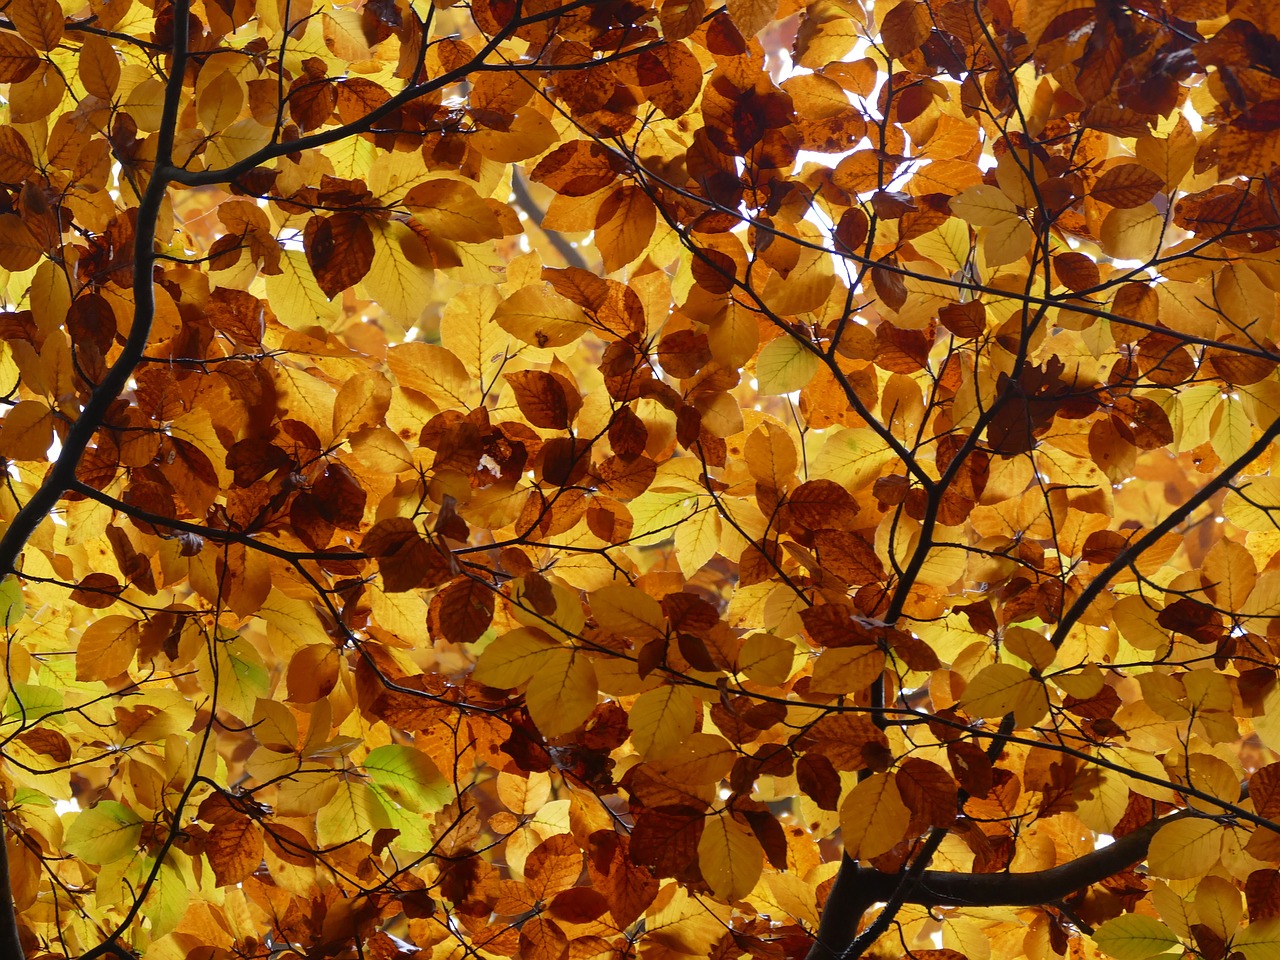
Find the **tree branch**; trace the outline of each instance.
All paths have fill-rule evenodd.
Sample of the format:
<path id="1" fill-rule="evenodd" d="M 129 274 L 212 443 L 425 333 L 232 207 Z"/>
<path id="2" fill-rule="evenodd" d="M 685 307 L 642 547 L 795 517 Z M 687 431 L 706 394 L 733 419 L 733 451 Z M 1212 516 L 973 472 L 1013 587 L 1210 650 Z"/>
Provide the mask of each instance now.
<path id="1" fill-rule="evenodd" d="M 845 857 L 822 912 L 822 919 L 807 960 L 836 960 L 853 940 L 861 917 L 876 903 L 885 902 L 898 894 L 903 902 L 933 907 L 942 906 L 965 907 L 1034 906 L 1059 900 L 1144 860 L 1153 836 L 1166 824 L 1193 814 L 1183 809 L 1163 818 L 1155 819 L 1102 848 L 1060 866 L 1037 872 L 980 874 L 924 870 L 907 891 L 900 891 L 900 875 L 883 873 Z"/>
<path id="2" fill-rule="evenodd" d="M 568 241 L 557 231 L 547 229 L 542 226 L 545 215 L 531 195 L 523 173 L 518 167 L 513 167 L 512 188 L 515 202 L 535 226 L 542 231 L 547 240 L 566 262 L 568 266 L 584 270 L 590 269 L 580 251 Z"/>

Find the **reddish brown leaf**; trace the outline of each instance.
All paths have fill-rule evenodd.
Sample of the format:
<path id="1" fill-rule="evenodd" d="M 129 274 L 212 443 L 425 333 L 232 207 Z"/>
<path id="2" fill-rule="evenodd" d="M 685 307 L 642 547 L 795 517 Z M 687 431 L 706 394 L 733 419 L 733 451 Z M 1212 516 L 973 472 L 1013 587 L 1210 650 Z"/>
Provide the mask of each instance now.
<path id="1" fill-rule="evenodd" d="M 264 845 L 264 834 L 261 826 L 248 816 L 238 816 L 215 824 L 206 841 L 205 853 L 213 870 L 217 886 L 226 886 L 243 882 L 257 869 L 262 860 Z"/>
<path id="2" fill-rule="evenodd" d="M 308 220 L 304 232 L 304 248 L 308 263 L 322 291 L 331 299 L 363 279 L 373 262 L 374 248 L 372 231 L 362 217 L 355 213 L 340 212 L 328 217 L 315 216 Z"/>

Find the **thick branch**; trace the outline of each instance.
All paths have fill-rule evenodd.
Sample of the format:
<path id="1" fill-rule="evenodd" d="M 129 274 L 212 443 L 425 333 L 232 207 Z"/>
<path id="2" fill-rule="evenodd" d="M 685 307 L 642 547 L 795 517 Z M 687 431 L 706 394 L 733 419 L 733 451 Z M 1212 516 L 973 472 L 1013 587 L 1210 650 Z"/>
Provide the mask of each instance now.
<path id="1" fill-rule="evenodd" d="M 1180 811 L 1160 819 L 1155 819 L 1109 845 L 1060 866 L 1037 872 L 980 874 L 925 870 L 902 898 L 904 902 L 933 907 L 943 906 L 970 907 L 1031 906 L 1054 902 L 1117 873 L 1144 859 L 1153 836 L 1164 825 L 1192 814 Z M 888 901 L 898 891 L 900 875 L 883 873 L 845 858 L 824 908 L 815 943 L 806 960 L 835 960 L 854 939 L 861 917 L 876 903 Z"/>

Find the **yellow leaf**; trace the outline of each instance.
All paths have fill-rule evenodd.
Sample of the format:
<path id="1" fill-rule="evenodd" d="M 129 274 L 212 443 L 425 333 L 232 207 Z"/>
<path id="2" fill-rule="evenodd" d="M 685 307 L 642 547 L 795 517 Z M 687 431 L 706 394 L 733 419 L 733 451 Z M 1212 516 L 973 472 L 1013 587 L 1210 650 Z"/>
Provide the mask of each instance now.
<path id="1" fill-rule="evenodd" d="M 730 304 L 723 314 L 711 322 L 707 333 L 709 346 L 714 359 L 727 369 L 738 369 L 748 362 L 759 346 L 759 329 L 755 316 L 744 307 L 735 302 Z"/>
<path id="2" fill-rule="evenodd" d="M 880 473 L 883 466 L 895 459 L 895 455 L 881 436 L 867 428 L 859 427 L 839 430 L 827 437 L 815 461 L 810 468 L 811 474 L 836 481 L 855 493 L 860 489 L 869 485 Z"/>
<path id="3" fill-rule="evenodd" d="M 588 331 L 589 325 L 585 315 L 580 307 L 552 291 L 549 284 L 544 283 L 520 288 L 505 300 L 494 312 L 493 318 L 504 330 L 523 341 L 537 347 L 557 347 L 572 343 Z"/>
<path id="4" fill-rule="evenodd" d="M 823 248 L 806 247 L 801 250 L 797 263 L 783 276 L 781 272 L 775 272 L 766 282 L 760 295 L 770 310 L 779 315 L 787 316 L 818 310 L 827 300 L 835 286 L 832 256 Z"/>
<path id="5" fill-rule="evenodd" d="M 472 675 L 477 682 L 497 688 L 514 688 L 529 681 L 551 657 L 565 648 L 536 628 L 518 628 L 498 637 L 488 645 L 478 659 Z"/>
<path id="6" fill-rule="evenodd" d="M 783 684 L 790 676 L 795 662 L 796 648 L 793 642 L 767 633 L 754 633 L 747 637 L 739 654 L 738 669 L 754 682 L 767 685 Z"/>
<path id="7" fill-rule="evenodd" d="M 985 262 L 988 267 L 995 267 L 1014 262 L 1024 256 L 1032 247 L 1034 236 L 1030 224 L 1020 219 L 1016 219 L 983 229 L 983 253 Z"/>
<path id="8" fill-rule="evenodd" d="M 423 242 L 407 225 L 397 221 L 378 221 L 371 224 L 375 256 L 361 283 L 368 295 L 381 307 L 395 332 L 412 328 L 418 321 L 424 309 L 431 301 L 433 271 L 430 262 L 430 256 Z"/>
<path id="9" fill-rule="evenodd" d="M 868 860 L 888 851 L 904 838 L 910 822 L 910 811 L 903 802 L 893 777 L 887 774 L 877 773 L 858 783 L 842 802 L 840 808 L 840 820 L 845 850 L 850 857 L 860 860 Z"/>
<path id="10" fill-rule="evenodd" d="M 715 555 L 719 547 L 721 535 L 721 518 L 714 508 L 708 507 L 696 511 L 675 529 L 676 559 L 686 579 L 692 579 Z"/>
<path id="11" fill-rule="evenodd" d="M 50 408 L 40 401 L 24 400 L 9 409 L 0 422 L 0 454 L 11 460 L 22 461 L 45 461 L 54 436 L 54 421 Z"/>
<path id="12" fill-rule="evenodd" d="M 1164 217 L 1153 204 L 1147 203 L 1137 207 L 1113 209 L 1105 218 L 1100 229 L 1100 245 L 1107 255 L 1117 259 L 1145 262 L 1153 257 L 1157 251 L 1164 225 Z"/>
<path id="13" fill-rule="evenodd" d="M 987 666 L 969 683 L 960 702 L 965 711 L 975 716 L 994 718 L 1013 712 L 1018 727 L 1030 726 L 1039 721 L 1048 712 L 1049 702 L 1043 682 L 1032 678 L 1026 670 L 1011 664 L 998 663 Z"/>
<path id="14" fill-rule="evenodd" d="M 1253 425 L 1250 421 L 1240 400 L 1232 397 L 1223 397 L 1213 418 L 1216 423 L 1212 428 L 1212 444 L 1214 451 L 1225 464 L 1234 462 L 1247 451 L 1253 440 Z"/>
<path id="15" fill-rule="evenodd" d="M 1241 952 L 1247 960 L 1280 960 L 1280 918 L 1267 917 L 1252 922 L 1235 936 L 1231 943 L 1232 949 Z"/>
<path id="16" fill-rule="evenodd" d="M 758 392 L 764 395 L 786 394 L 803 389 L 815 375 L 822 362 L 811 347 L 807 347 L 790 334 L 771 340 L 761 351 L 756 361 L 756 375 L 758 383 Z"/>
<path id="17" fill-rule="evenodd" d="M 240 80 L 229 71 L 225 70 L 217 73 L 207 84 L 201 76 L 201 89 L 197 104 L 197 115 L 205 132 L 211 135 L 217 135 L 237 120 L 246 102 L 246 92 Z"/>
<path id="18" fill-rule="evenodd" d="M 297 250 L 284 250 L 281 254 L 280 263 L 281 273 L 265 277 L 267 296 L 278 319 L 286 326 L 295 330 L 306 330 L 316 326 L 328 328 L 339 318 L 341 304 L 328 298 L 319 287 L 303 253 Z"/>
<path id="19" fill-rule="evenodd" d="M 442 409 L 469 409 L 476 400 L 476 385 L 460 360 L 447 348 L 417 341 L 413 341 L 393 347 L 388 353 L 387 363 L 401 386 L 421 393 Z"/>
<path id="20" fill-rule="evenodd" d="M 498 368 L 508 354 L 514 356 L 523 348 L 523 344 L 513 341 L 507 332 L 490 320 L 502 299 L 497 289 L 491 286 L 471 286 L 465 288 L 450 299 L 443 312 L 440 330 L 441 344 L 461 360 L 469 375 L 487 387 L 493 382 Z"/>
<path id="21" fill-rule="evenodd" d="M 503 236 L 503 228 L 496 214 L 469 184 L 457 179 L 440 178 L 431 180 L 410 189 L 403 202 L 412 212 L 415 219 L 433 233 L 452 241 L 477 243 Z"/>
<path id="22" fill-rule="evenodd" d="M 975 226 L 986 227 L 995 227 L 1010 223 L 1018 220 L 1017 210 L 1013 202 L 997 187 L 986 185 L 979 185 L 968 188 L 950 200 L 950 208 L 953 214 Z"/>
<path id="23" fill-rule="evenodd" d="M 597 677 L 590 660 L 581 652 L 559 647 L 537 658 L 537 670 L 530 679 L 525 698 L 531 718 L 546 737 L 557 737 L 572 732 L 584 722 L 596 706 L 598 691 Z"/>
<path id="24" fill-rule="evenodd" d="M 271 142 L 272 128 L 259 123 L 255 118 L 247 117 L 217 131 L 215 136 L 210 139 L 206 148 L 205 157 L 210 167 L 214 169 L 228 167 L 248 158 Z"/>
<path id="25" fill-rule="evenodd" d="M 601 588 L 590 594 L 592 612 L 597 622 L 602 628 L 623 636 L 641 639 L 652 639 L 663 635 L 666 628 L 666 619 L 657 600 L 635 587 L 621 584 Z"/>
<path id="26" fill-rule="evenodd" d="M 685 686 L 665 685 L 640 695 L 630 709 L 628 722 L 632 732 L 632 742 L 640 756 L 647 760 L 660 759 L 674 753 L 692 732 L 695 724 L 694 697 Z"/>
<path id="27" fill-rule="evenodd" d="M 1194 903 L 1198 920 L 1224 941 L 1235 935 L 1242 916 L 1242 906 L 1240 893 L 1235 884 L 1222 877 L 1210 875 L 1204 878 L 1197 883 Z"/>
<path id="28" fill-rule="evenodd" d="M 821 694 L 857 694 L 867 689 L 883 672 L 886 660 L 885 653 L 877 646 L 863 645 L 828 649 L 819 656 L 814 666 L 810 689 Z"/>
<path id="29" fill-rule="evenodd" d="M 716 897 L 723 900 L 734 901 L 743 899 L 753 890 L 761 875 L 763 867 L 763 851 L 754 834 L 729 816 L 722 815 L 712 819 L 706 824 L 698 844 L 698 859 L 702 874 Z"/>
<path id="30" fill-rule="evenodd" d="M 1217 863 L 1221 855 L 1224 828 L 1210 819 L 1180 819 L 1162 826 L 1151 842 L 1148 854 L 1148 870 L 1151 875 L 1174 880 L 1183 880 L 1203 876 Z"/>
<path id="31" fill-rule="evenodd" d="M 798 463 L 795 443 L 786 429 L 773 420 L 765 420 L 748 438 L 744 451 L 744 458 L 748 469 L 755 480 L 764 485 L 781 491 L 794 479 Z"/>
<path id="32" fill-rule="evenodd" d="M 699 785 L 716 783 L 728 776 L 738 756 L 737 750 L 722 736 L 706 733 L 693 733 L 674 754 L 653 763 L 656 768 L 677 783 Z"/>
<path id="33" fill-rule="evenodd" d="M 1116 960 L 1145 960 L 1163 953 L 1178 944 L 1177 937 L 1160 921 L 1152 917 L 1139 914 L 1128 914 L 1106 921 L 1092 933 L 1092 938 L 1101 950 Z"/>

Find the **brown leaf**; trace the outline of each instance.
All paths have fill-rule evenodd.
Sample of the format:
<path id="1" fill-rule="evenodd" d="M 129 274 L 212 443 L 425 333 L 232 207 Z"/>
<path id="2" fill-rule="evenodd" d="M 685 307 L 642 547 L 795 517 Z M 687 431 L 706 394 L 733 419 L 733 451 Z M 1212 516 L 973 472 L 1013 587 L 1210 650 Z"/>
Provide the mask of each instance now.
<path id="1" fill-rule="evenodd" d="M 443 588 L 432 598 L 428 613 L 428 623 L 431 633 L 453 643 L 473 643 L 482 637 L 492 621 L 495 609 L 495 592 L 489 585 L 470 576 L 463 576 Z"/>
<path id="2" fill-rule="evenodd" d="M 304 248 L 309 265 L 321 290 L 330 299 L 359 282 L 367 273 L 372 263 L 375 251 L 372 230 L 362 217 L 354 213 L 340 212 L 328 217 L 315 216 L 308 220 L 304 232 Z"/>
<path id="3" fill-rule="evenodd" d="M 289 701 L 297 703 L 313 703 L 328 695 L 337 683 L 342 660 L 338 650 L 331 644 L 313 644 L 298 649 L 290 660 L 286 676 Z"/>
<path id="4" fill-rule="evenodd" d="M 895 773 L 895 780 L 903 800 L 915 815 L 932 827 L 947 828 L 953 823 L 958 813 L 958 788 L 954 779 L 940 766 L 924 759 L 911 757 L 904 760 Z"/>
<path id="5" fill-rule="evenodd" d="M 1100 285 L 1101 279 L 1097 262 L 1084 254 L 1076 252 L 1070 252 L 1053 256 L 1053 265 L 1054 271 L 1060 281 L 1074 292 L 1095 288 Z"/>
<path id="6" fill-rule="evenodd" d="M 808 753 L 796 761 L 795 775 L 800 789 L 814 800 L 815 804 L 821 809 L 833 811 L 838 810 L 841 791 L 841 783 L 838 775 L 830 760 L 826 756 L 816 753 Z"/>
<path id="7" fill-rule="evenodd" d="M 567 428 L 581 405 L 581 400 L 576 390 L 563 378 L 551 373 L 531 370 L 505 374 L 504 377 L 512 387 L 518 405 L 530 424 L 537 427 L 559 430 Z"/>
<path id="8" fill-rule="evenodd" d="M 214 872 L 216 885 L 221 887 L 243 882 L 256 870 L 262 861 L 264 846 L 264 835 L 262 826 L 247 816 L 239 816 L 215 824 L 206 839 L 205 853 Z"/>
<path id="9" fill-rule="evenodd" d="M 880 27 L 880 35 L 886 51 L 891 58 L 900 59 L 919 48 L 927 38 L 931 30 L 930 11 L 928 5 L 914 0 L 904 0 L 883 16 Z"/>
<path id="10" fill-rule="evenodd" d="M 1090 191 L 1090 195 L 1098 201 L 1120 208 L 1131 208 L 1140 206 L 1150 200 L 1164 185 L 1162 178 L 1139 163 L 1123 163 L 1110 168 L 1099 178 Z"/>

